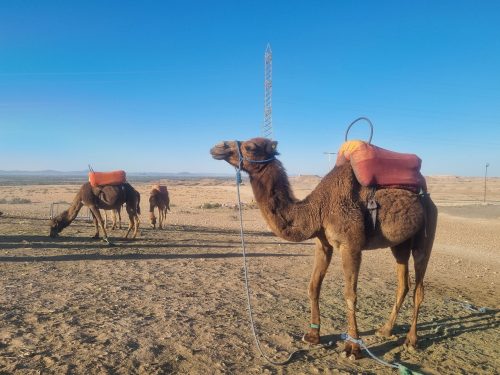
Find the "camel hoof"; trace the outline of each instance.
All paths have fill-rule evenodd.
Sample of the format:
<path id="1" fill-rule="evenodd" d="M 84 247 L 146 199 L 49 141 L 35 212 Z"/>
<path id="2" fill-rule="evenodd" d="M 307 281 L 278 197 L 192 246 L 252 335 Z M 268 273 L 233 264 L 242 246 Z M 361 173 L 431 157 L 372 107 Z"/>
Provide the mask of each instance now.
<path id="1" fill-rule="evenodd" d="M 302 340 L 304 342 L 313 345 L 319 345 L 320 343 L 320 338 L 319 333 L 315 334 L 310 332 L 303 335 Z"/>
<path id="2" fill-rule="evenodd" d="M 411 353 L 414 353 L 418 351 L 416 343 L 412 343 L 410 342 L 412 341 L 407 338 L 403 345 L 404 349 Z"/>
<path id="3" fill-rule="evenodd" d="M 107 243 L 108 246 L 115 246 L 115 244 L 107 239 L 108 238 L 103 238 L 103 241 Z"/>
<path id="4" fill-rule="evenodd" d="M 396 336 L 392 334 L 391 330 L 386 329 L 383 327 L 374 332 L 377 337 L 381 337 L 389 339 L 395 339 L 396 337 Z"/>
<path id="5" fill-rule="evenodd" d="M 362 353 L 360 347 L 357 345 L 355 345 L 347 342 L 341 354 L 341 357 L 344 358 L 354 361 L 358 359 L 362 358 Z"/>

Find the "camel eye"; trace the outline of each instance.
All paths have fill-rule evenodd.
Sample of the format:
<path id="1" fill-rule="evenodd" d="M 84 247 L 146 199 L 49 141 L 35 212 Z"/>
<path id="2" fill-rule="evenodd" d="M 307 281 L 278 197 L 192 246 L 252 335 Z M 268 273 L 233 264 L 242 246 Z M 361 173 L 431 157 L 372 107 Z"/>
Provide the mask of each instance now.
<path id="1" fill-rule="evenodd" d="M 255 150 L 256 149 L 255 145 L 251 144 L 249 145 L 245 145 L 245 149 L 247 152 L 251 152 Z"/>

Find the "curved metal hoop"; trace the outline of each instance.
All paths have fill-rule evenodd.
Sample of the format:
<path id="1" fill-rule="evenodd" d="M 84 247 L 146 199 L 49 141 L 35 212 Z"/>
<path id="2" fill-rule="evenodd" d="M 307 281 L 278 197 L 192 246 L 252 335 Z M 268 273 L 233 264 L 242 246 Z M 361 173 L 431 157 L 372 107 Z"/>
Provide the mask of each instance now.
<path id="1" fill-rule="evenodd" d="M 345 134 L 345 141 L 347 141 L 348 134 L 351 127 L 357 122 L 361 120 L 363 120 L 367 121 L 370 127 L 370 136 L 368 142 L 368 144 L 371 144 L 371 142 L 373 135 L 373 125 L 371 121 L 368 118 L 364 117 L 360 117 L 356 119 L 348 126 L 348 127 Z"/>

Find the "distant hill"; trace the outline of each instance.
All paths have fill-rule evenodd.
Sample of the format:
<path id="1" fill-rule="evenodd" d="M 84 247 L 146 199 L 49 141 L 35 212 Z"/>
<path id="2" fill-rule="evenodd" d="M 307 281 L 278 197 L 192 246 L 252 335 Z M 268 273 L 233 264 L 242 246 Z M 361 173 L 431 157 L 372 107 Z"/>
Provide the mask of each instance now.
<path id="1" fill-rule="evenodd" d="M 46 170 L 36 171 L 14 170 L 0 170 L 0 176 L 32 176 L 53 177 L 76 176 L 87 176 L 89 170 L 75 171 L 68 171 Z M 175 172 L 177 173 L 167 172 L 127 172 L 127 176 L 148 177 L 226 177 L 231 174 L 209 173 Z"/>

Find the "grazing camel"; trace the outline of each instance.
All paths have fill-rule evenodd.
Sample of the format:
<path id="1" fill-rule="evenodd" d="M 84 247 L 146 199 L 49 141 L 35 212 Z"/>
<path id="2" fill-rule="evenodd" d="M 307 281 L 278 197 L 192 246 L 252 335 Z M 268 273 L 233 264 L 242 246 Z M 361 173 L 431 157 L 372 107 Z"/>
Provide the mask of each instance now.
<path id="1" fill-rule="evenodd" d="M 157 184 L 153 186 L 150 195 L 149 199 L 150 207 L 150 219 L 151 227 L 156 228 L 156 218 L 154 214 L 154 208 L 158 206 L 158 228 L 160 229 L 164 228 L 163 223 L 167 213 L 170 209 L 170 202 L 168 190 L 166 186 Z"/>
<path id="2" fill-rule="evenodd" d="M 424 296 L 423 281 L 432 248 L 437 222 L 437 208 L 427 194 L 420 195 L 405 189 L 377 189 L 361 186 L 356 179 L 350 163 L 333 168 L 304 200 L 299 200 L 293 195 L 286 172 L 280 161 L 276 159 L 278 142 L 263 138 L 255 138 L 244 142 L 230 141 L 219 143 L 210 150 L 214 159 L 226 161 L 230 164 L 247 172 L 258 205 L 267 223 L 276 235 L 288 241 L 299 242 L 315 238 L 316 246 L 314 264 L 308 291 L 311 308 L 310 330 L 302 337 L 305 342 L 315 344 L 320 343 L 320 320 L 319 301 L 321 286 L 332 257 L 333 247 L 340 252 L 345 282 L 344 295 L 347 307 L 348 333 L 353 338 L 359 338 L 356 317 L 357 286 L 362 250 L 390 247 L 396 260 L 398 284 L 395 303 L 388 320 L 377 332 L 381 336 L 390 337 L 398 312 L 409 289 L 408 260 L 413 253 L 415 273 L 414 308 L 412 323 L 405 341 L 406 346 L 417 347 L 417 322 L 420 306 Z M 362 355 L 359 344 L 347 341 L 342 354 L 351 359 L 358 359 Z M 373 195 L 379 206 L 375 227 L 366 204 Z"/>
<path id="3" fill-rule="evenodd" d="M 73 200 L 69 209 L 64 211 L 50 221 L 50 236 L 55 237 L 76 218 L 80 209 L 85 205 L 89 208 L 92 214 L 96 231 L 93 238 L 99 238 L 99 225 L 103 232 L 103 239 L 109 243 L 105 226 L 101 215 L 98 209 L 111 210 L 116 209 L 126 203 L 126 209 L 129 216 L 129 226 L 125 236 L 126 239 L 133 228 L 134 230 L 132 238 L 136 237 L 139 225 L 140 203 L 140 195 L 129 183 L 125 183 L 117 185 L 108 185 L 97 187 L 93 187 L 88 183 L 84 183 Z"/>

